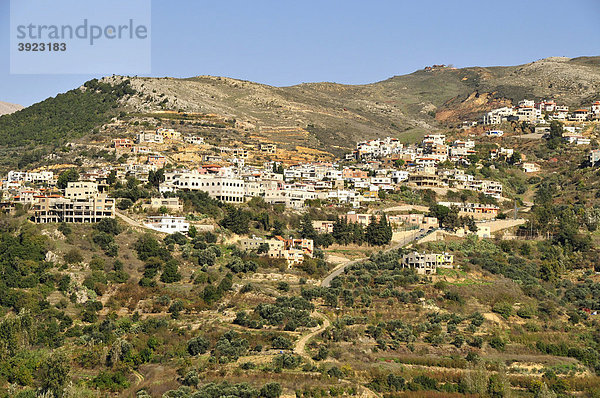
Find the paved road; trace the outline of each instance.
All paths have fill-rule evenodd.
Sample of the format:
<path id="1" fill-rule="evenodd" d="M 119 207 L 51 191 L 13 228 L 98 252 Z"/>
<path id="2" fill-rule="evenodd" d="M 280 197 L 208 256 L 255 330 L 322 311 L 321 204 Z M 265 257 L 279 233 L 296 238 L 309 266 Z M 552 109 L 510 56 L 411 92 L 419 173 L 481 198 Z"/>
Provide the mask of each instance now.
<path id="1" fill-rule="evenodd" d="M 348 266 L 352 265 L 365 260 L 369 257 L 364 257 L 350 261 L 335 268 L 322 280 L 320 286 L 323 287 L 329 287 L 332 280 L 337 276 L 341 275 Z M 415 233 L 405 238 L 399 243 L 385 250 L 385 252 L 395 250 L 408 244 L 412 242 L 425 232 L 425 230 L 422 229 L 415 231 Z"/>

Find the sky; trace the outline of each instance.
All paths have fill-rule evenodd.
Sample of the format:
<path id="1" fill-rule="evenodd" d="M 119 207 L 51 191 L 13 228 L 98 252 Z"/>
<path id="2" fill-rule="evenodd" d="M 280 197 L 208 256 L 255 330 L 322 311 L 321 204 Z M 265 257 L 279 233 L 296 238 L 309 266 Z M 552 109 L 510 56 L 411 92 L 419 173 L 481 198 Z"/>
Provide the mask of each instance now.
<path id="1" fill-rule="evenodd" d="M 431 64 L 452 64 L 456 67 L 510 65 L 522 64 L 551 56 L 567 56 L 600 55 L 598 46 L 600 35 L 600 0 L 543 1 L 533 0 L 470 0 L 462 1 L 344 0 L 296 1 L 274 0 L 152 0 L 151 49 L 151 72 L 145 76 L 189 77 L 199 75 L 220 75 L 277 86 L 285 86 L 308 82 L 328 81 L 349 84 L 362 84 L 383 80 L 392 76 L 410 73 Z M 102 75 L 26 75 L 10 74 L 9 50 L 10 0 L 0 0 L 0 100 L 27 106 L 79 86 L 87 80 Z"/>

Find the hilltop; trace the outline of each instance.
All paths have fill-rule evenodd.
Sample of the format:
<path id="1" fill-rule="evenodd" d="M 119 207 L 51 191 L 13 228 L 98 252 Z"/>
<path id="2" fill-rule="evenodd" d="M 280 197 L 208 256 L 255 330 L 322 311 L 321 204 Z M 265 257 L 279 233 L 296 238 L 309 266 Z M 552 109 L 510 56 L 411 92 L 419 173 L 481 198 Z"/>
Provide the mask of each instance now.
<path id="1" fill-rule="evenodd" d="M 0 115 L 10 114 L 22 109 L 23 109 L 23 106 L 16 104 L 7 103 L 7 102 L 0 101 Z"/>
<path id="2" fill-rule="evenodd" d="M 276 143 L 282 147 L 300 146 L 328 151 L 336 155 L 344 154 L 356 141 L 385 136 L 393 136 L 408 141 L 431 130 L 452 128 L 465 119 L 476 120 L 483 112 L 499 106 L 509 105 L 525 98 L 532 99 L 552 98 L 565 105 L 577 106 L 594 100 L 600 90 L 600 57 L 561 58 L 553 57 L 518 66 L 456 68 L 440 65 L 425 68 L 412 73 L 365 85 L 348 85 L 333 83 L 307 83 L 286 87 L 277 87 L 224 77 L 200 76 L 185 79 L 111 76 L 34 105 L 20 112 L 0 118 L 0 142 L 12 147 L 30 144 L 58 144 L 63 140 L 81 137 L 99 129 L 112 119 L 130 116 L 146 116 L 148 121 L 164 119 L 164 115 L 156 116 L 157 112 L 170 111 L 196 114 L 192 117 L 181 115 L 177 118 L 181 126 L 188 125 L 201 132 L 202 128 L 197 121 L 204 115 L 229 121 L 227 127 L 217 132 L 222 136 L 238 139 L 248 137 Z M 61 118 L 52 118 L 56 107 L 61 111 Z"/>

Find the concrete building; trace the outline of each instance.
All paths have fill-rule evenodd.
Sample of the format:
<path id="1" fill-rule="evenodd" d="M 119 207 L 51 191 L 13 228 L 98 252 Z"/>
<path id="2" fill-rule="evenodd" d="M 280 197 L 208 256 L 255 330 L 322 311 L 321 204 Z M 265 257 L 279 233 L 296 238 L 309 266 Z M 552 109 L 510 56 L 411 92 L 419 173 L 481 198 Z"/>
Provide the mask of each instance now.
<path id="1" fill-rule="evenodd" d="M 244 250 L 256 250 L 263 244 L 268 244 L 269 248 L 266 255 L 271 258 L 282 259 L 286 260 L 288 266 L 301 264 L 305 256 L 313 258 L 314 244 L 311 239 L 286 239 L 279 236 L 272 239 L 264 239 L 256 237 L 242 239 L 239 243 Z"/>
<path id="2" fill-rule="evenodd" d="M 540 170 L 540 166 L 535 163 L 529 162 L 525 162 L 520 165 L 525 173 L 532 173 L 539 172 Z"/>
<path id="3" fill-rule="evenodd" d="M 157 130 L 157 134 L 161 135 L 164 139 L 176 140 L 180 140 L 181 138 L 181 133 L 169 128 L 170 129 L 164 128 L 160 128 Z"/>
<path id="4" fill-rule="evenodd" d="M 423 274 L 427 275 L 436 273 L 437 267 L 452 268 L 453 264 L 453 255 L 446 253 L 439 254 L 431 253 L 420 253 L 415 251 L 411 253 L 404 255 L 401 262 L 404 268 L 412 268 L 419 274 Z"/>
<path id="5" fill-rule="evenodd" d="M 77 181 L 75 182 L 68 182 L 66 187 L 64 196 L 68 199 L 75 200 L 85 200 L 90 198 L 95 197 L 99 194 L 98 186 L 98 182 L 86 181 Z"/>
<path id="6" fill-rule="evenodd" d="M 150 204 L 147 205 L 148 208 L 155 210 L 157 210 L 164 207 L 168 210 L 176 212 L 180 212 L 183 208 L 183 206 L 180 202 L 179 198 L 174 197 L 174 198 L 150 198 Z"/>
<path id="7" fill-rule="evenodd" d="M 147 162 L 149 164 L 157 166 L 157 168 L 163 168 L 166 163 L 166 157 L 162 155 L 153 154 L 149 154 Z"/>
<path id="8" fill-rule="evenodd" d="M 149 133 L 137 133 L 136 136 L 135 142 L 138 144 L 145 143 L 164 143 L 164 138 L 161 134 Z"/>
<path id="9" fill-rule="evenodd" d="M 276 144 L 266 143 L 261 143 L 259 148 L 260 150 L 260 152 L 268 154 L 275 154 L 276 152 L 277 147 Z"/>
<path id="10" fill-rule="evenodd" d="M 199 136 L 188 136 L 184 137 L 184 142 L 191 144 L 200 145 L 204 144 L 204 138 Z"/>
<path id="11" fill-rule="evenodd" d="M 33 208 L 34 215 L 33 218 L 36 223 L 67 222 L 68 223 L 90 223 L 97 222 L 105 218 L 114 218 L 115 204 L 115 199 L 99 193 L 96 197 L 80 200 L 74 200 L 58 196 L 45 196 L 39 197 Z"/>
<path id="12" fill-rule="evenodd" d="M 333 228 L 335 223 L 334 221 L 324 220 L 314 220 L 316 221 L 312 221 L 313 228 L 314 228 L 316 232 L 320 234 L 333 233 Z"/>
<path id="13" fill-rule="evenodd" d="M 161 192 L 173 191 L 178 189 L 187 190 L 199 190 L 207 192 L 212 198 L 228 203 L 243 203 L 245 196 L 245 181 L 239 178 L 209 175 L 198 171 L 188 172 L 176 172 L 171 172 L 165 173 L 165 182 L 161 184 L 160 188 Z"/>
<path id="14" fill-rule="evenodd" d="M 133 143 L 130 139 L 124 138 L 116 138 L 118 139 L 113 139 L 113 145 L 115 149 L 119 150 L 126 149 L 124 150 L 129 150 L 133 147 Z"/>
<path id="15" fill-rule="evenodd" d="M 186 221 L 184 217 L 162 216 L 157 216 L 153 217 L 148 217 L 147 222 L 143 225 L 156 231 L 170 234 L 178 232 L 184 234 L 188 233 L 190 224 Z"/>

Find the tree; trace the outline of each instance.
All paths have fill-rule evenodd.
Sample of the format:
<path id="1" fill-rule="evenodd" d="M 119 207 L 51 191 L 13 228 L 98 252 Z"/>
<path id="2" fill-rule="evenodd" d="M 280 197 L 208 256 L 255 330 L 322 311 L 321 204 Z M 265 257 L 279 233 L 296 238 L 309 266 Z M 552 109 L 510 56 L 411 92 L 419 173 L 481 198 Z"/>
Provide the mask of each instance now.
<path id="1" fill-rule="evenodd" d="M 124 198 L 117 203 L 117 208 L 120 210 L 126 210 L 130 208 L 133 204 L 134 203 L 131 199 L 127 198 Z"/>
<path id="2" fill-rule="evenodd" d="M 115 236 L 121 233 L 121 228 L 118 224 L 117 220 L 113 218 L 105 218 L 100 221 L 94 225 L 94 228 L 102 232 Z"/>
<path id="3" fill-rule="evenodd" d="M 44 361 L 41 367 L 41 377 L 42 383 L 41 388 L 46 393 L 52 393 L 54 397 L 62 397 L 64 394 L 64 390 L 67 383 L 70 370 L 69 361 L 63 353 L 54 353 Z"/>
<path id="4" fill-rule="evenodd" d="M 275 220 L 274 221 L 272 227 L 273 228 L 272 233 L 274 236 L 283 235 L 284 233 L 284 229 L 286 226 L 282 220 L 277 219 Z"/>
<path id="5" fill-rule="evenodd" d="M 476 233 L 478 230 L 478 228 L 475 221 L 473 216 L 468 216 L 470 217 L 464 217 L 464 219 L 463 220 L 465 225 L 466 225 L 470 232 Z"/>
<path id="6" fill-rule="evenodd" d="M 300 233 L 300 234 L 302 238 L 311 239 L 315 240 L 317 236 L 317 233 L 312 224 L 311 216 L 307 213 L 306 212 L 303 216 L 301 224 Z"/>
<path id="7" fill-rule="evenodd" d="M 144 261 L 151 257 L 157 257 L 166 260 L 170 259 L 170 253 L 163 247 L 159 243 L 152 234 L 146 233 L 139 238 L 134 244 L 134 247 L 137 252 L 138 256 L 140 260 Z"/>
<path id="8" fill-rule="evenodd" d="M 450 208 L 447 207 L 442 205 L 437 204 L 432 206 L 431 205 L 430 210 L 428 216 L 437 218 L 438 219 L 439 227 L 441 228 L 444 220 L 450 212 Z"/>
<path id="9" fill-rule="evenodd" d="M 165 181 L 164 169 L 162 168 L 156 171 L 150 171 L 148 177 L 148 184 L 157 188 L 159 187 L 161 183 Z"/>
<path id="10" fill-rule="evenodd" d="M 190 355 L 195 356 L 199 354 L 204 354 L 208 350 L 209 346 L 209 341 L 203 337 L 199 336 L 189 340 L 187 344 L 187 350 Z"/>
<path id="11" fill-rule="evenodd" d="M 57 184 L 56 184 L 59 189 L 65 189 L 67 186 L 69 181 L 70 182 L 79 181 L 79 174 L 77 170 L 75 169 L 70 169 L 65 171 L 60 174 L 57 180 Z"/>
<path id="12" fill-rule="evenodd" d="M 261 243 L 258 248 L 257 250 L 257 254 L 263 254 L 268 253 L 269 249 L 269 244 L 267 243 Z"/>
<path id="13" fill-rule="evenodd" d="M 282 392 L 282 388 L 280 384 L 275 382 L 271 382 L 273 383 L 268 383 L 263 386 L 260 391 L 260 397 L 265 398 L 279 398 Z"/>
<path id="14" fill-rule="evenodd" d="M 74 248 L 68 251 L 64 256 L 64 259 L 67 264 L 77 264 L 83 261 L 83 257 L 81 254 L 77 249 Z"/>
<path id="15" fill-rule="evenodd" d="M 177 282 L 181 280 L 181 275 L 179 272 L 177 261 L 175 259 L 171 259 L 165 263 L 162 274 L 161 275 L 160 280 L 165 283 L 170 283 Z"/>
<path id="16" fill-rule="evenodd" d="M 556 149 L 562 142 L 563 126 L 559 121 L 553 120 L 550 124 L 550 132 L 547 137 L 547 147 L 550 149 Z"/>
<path id="17" fill-rule="evenodd" d="M 371 223 L 367 226 L 365 234 L 366 241 L 371 245 L 382 246 L 388 244 L 391 240 L 393 235 L 393 231 L 390 224 L 389 224 L 385 215 L 381 215 L 379 221 L 372 220 Z"/>
<path id="18" fill-rule="evenodd" d="M 213 266 L 216 260 L 216 257 L 215 252 L 209 249 L 202 250 L 197 253 L 198 263 L 198 265 L 203 266 Z"/>
<path id="19" fill-rule="evenodd" d="M 109 185 L 113 185 L 117 180 L 117 174 L 115 170 L 111 170 L 111 171 L 107 177 L 107 182 Z"/>
<path id="20" fill-rule="evenodd" d="M 226 228 L 239 235 L 247 234 L 249 230 L 250 214 L 247 212 L 232 206 L 229 206 L 225 215 L 220 224 L 222 227 Z"/>

